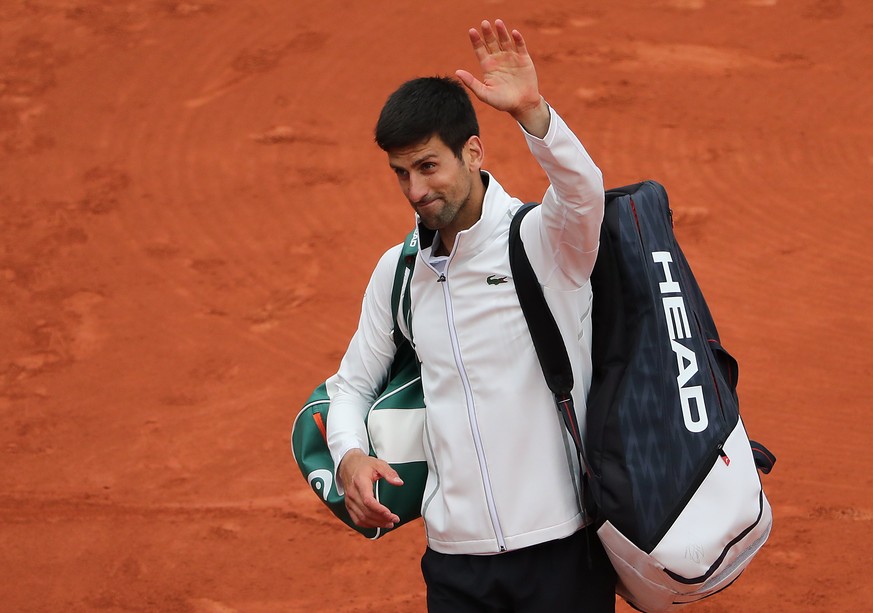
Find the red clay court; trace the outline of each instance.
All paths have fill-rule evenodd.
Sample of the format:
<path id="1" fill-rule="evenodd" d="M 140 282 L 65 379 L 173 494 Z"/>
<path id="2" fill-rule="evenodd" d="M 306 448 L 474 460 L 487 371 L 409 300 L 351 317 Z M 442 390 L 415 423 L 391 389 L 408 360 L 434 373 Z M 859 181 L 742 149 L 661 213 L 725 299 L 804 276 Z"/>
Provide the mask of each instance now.
<path id="1" fill-rule="evenodd" d="M 407 78 L 477 68 L 465 31 L 485 18 L 501 18 L 524 33 L 537 66 L 543 93 L 581 137 L 612 187 L 652 177 L 668 187 L 680 240 L 711 305 L 725 345 L 740 361 L 739 397 L 748 429 L 780 458 L 765 484 L 776 518 L 769 544 L 734 586 L 691 611 L 865 611 L 873 609 L 868 571 L 873 565 L 873 461 L 870 450 L 873 313 L 871 178 L 873 171 L 873 4 L 859 0 L 618 0 L 607 3 L 492 1 L 482 5 L 452 0 L 432 4 L 199 0 L 0 2 L 0 507 L 0 610 L 14 612 L 152 612 L 230 613 L 423 611 L 424 587 L 418 566 L 425 539 L 419 522 L 372 544 L 335 522 L 310 491 L 291 459 L 288 442 L 293 416 L 315 385 L 334 371 L 357 321 L 362 291 L 378 256 L 410 229 L 413 217 L 371 132 L 387 93 Z M 511 120 L 479 105 L 487 167 L 521 199 L 539 199 L 546 183 Z"/>

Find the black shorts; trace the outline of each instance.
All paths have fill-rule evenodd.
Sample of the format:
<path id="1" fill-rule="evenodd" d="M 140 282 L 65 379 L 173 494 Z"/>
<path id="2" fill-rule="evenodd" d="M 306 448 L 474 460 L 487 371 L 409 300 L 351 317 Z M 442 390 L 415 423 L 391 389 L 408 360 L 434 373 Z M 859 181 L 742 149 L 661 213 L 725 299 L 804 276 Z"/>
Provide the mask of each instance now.
<path id="1" fill-rule="evenodd" d="M 496 612 L 602 613 L 615 611 L 615 594 L 616 574 L 593 528 L 580 530 L 570 537 L 500 554 L 484 555 L 441 554 L 428 548 L 421 559 L 422 571 L 427 588 L 427 604 L 429 613 Z"/>

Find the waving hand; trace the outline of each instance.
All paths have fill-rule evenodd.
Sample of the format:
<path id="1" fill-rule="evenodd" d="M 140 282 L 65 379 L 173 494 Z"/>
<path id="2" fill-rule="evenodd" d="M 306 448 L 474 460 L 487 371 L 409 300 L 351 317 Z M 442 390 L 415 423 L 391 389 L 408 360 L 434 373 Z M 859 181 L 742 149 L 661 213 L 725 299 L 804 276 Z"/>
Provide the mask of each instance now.
<path id="1" fill-rule="evenodd" d="M 549 115 L 548 107 L 539 92 L 536 72 L 521 33 L 516 30 L 509 31 L 503 21 L 497 19 L 493 26 L 488 20 L 481 23 L 481 33 L 475 28 L 469 30 L 470 39 L 483 74 L 481 80 L 465 70 L 457 70 L 456 75 L 480 100 L 498 110 L 508 112 L 531 133 L 537 136 L 544 136 L 548 127 Z"/>

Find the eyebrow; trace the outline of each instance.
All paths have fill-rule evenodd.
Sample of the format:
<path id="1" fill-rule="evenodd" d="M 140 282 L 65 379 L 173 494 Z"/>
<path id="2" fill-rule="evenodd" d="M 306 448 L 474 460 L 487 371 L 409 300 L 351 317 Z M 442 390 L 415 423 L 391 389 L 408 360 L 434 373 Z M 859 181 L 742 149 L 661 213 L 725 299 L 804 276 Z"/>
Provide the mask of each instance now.
<path id="1" fill-rule="evenodd" d="M 410 165 L 411 168 L 415 168 L 419 166 L 429 160 L 430 158 L 437 157 L 437 154 L 433 152 L 429 152 L 419 158 L 413 160 Z M 392 169 L 399 170 L 405 170 L 404 167 L 389 163 L 389 165 Z"/>

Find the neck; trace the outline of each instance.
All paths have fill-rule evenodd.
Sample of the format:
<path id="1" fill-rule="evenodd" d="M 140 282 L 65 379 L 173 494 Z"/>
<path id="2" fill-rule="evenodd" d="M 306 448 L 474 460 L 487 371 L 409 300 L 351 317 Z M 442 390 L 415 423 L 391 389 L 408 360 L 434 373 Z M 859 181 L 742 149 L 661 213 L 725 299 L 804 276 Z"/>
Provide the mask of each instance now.
<path id="1" fill-rule="evenodd" d="M 446 248 L 442 235 L 440 235 L 438 243 L 433 251 L 435 256 L 447 256 L 450 254 L 450 250 Z"/>

